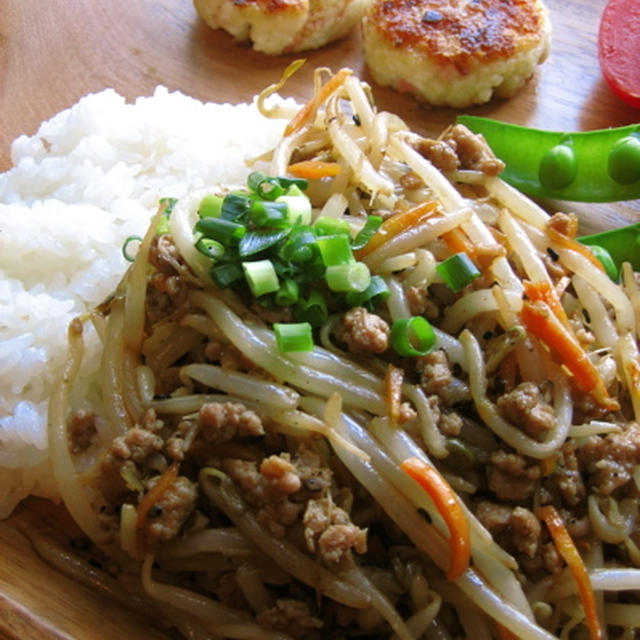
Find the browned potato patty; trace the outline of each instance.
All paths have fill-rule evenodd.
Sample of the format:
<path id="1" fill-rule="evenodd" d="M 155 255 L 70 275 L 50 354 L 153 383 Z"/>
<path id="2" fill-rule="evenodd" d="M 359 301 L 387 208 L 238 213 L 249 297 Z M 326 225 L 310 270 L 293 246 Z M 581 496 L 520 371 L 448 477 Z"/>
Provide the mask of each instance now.
<path id="1" fill-rule="evenodd" d="M 255 50 L 274 55 L 296 52 L 320 47 L 347 34 L 361 19 L 371 0 L 194 0 L 194 4 L 201 17 L 214 29 L 222 28 L 239 41 L 252 43 Z"/>
<path id="2" fill-rule="evenodd" d="M 551 29 L 546 8 L 540 0 L 378 0 L 372 4 L 363 21 L 363 37 L 366 62 L 373 77 L 379 84 L 410 92 L 432 105 L 446 105 L 460 108 L 486 102 L 493 96 L 510 97 L 521 87 L 548 54 Z"/>

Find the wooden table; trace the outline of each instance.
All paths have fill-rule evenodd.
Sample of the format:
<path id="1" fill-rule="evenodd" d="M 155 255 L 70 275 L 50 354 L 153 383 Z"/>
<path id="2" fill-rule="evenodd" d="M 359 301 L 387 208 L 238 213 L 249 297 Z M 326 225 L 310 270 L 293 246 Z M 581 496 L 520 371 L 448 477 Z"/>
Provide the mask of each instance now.
<path id="1" fill-rule="evenodd" d="M 234 43 L 228 35 L 210 30 L 197 16 L 189 0 L 3 0 L 0 9 L 0 172 L 10 168 L 10 142 L 19 135 L 36 133 L 39 123 L 75 103 L 82 95 L 111 87 L 129 99 L 150 94 L 158 83 L 205 101 L 244 102 L 276 79 L 294 56 L 269 57 Z M 30 501 L 0 527 L 0 638 L 76 638 L 86 640 L 110 638 L 117 634 L 128 639 L 166 637 L 141 620 L 52 570 L 35 554 L 19 527 L 36 522 L 43 509 L 41 502 Z M 600 76 L 596 51 L 597 25 L 605 0 L 548 0 L 554 30 L 552 54 L 517 97 L 469 110 L 478 114 L 549 129 L 584 130 L 640 122 L 640 112 L 625 105 L 612 95 Z M 356 29 L 350 37 L 307 55 L 308 63 L 287 85 L 284 92 L 302 100 L 308 97 L 314 66 L 349 67 L 369 81 L 361 54 L 360 37 Z M 453 120 L 457 113 L 448 109 L 424 109 L 411 98 L 373 85 L 378 108 L 396 111 L 417 131 L 435 135 Z M 569 205 L 565 203 L 545 203 L 548 207 L 574 210 L 581 216 L 584 232 L 640 220 L 640 205 L 637 201 L 605 205 Z"/>

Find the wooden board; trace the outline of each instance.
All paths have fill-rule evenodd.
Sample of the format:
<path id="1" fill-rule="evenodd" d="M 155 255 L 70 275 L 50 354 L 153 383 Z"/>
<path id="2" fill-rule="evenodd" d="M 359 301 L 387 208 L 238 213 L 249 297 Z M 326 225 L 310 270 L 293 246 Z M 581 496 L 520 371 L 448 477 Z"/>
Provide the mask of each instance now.
<path id="1" fill-rule="evenodd" d="M 2 0 L 0 15 L 0 172 L 10 168 L 10 143 L 17 135 L 36 133 L 39 123 L 73 104 L 83 95 L 111 87 L 130 100 L 149 94 L 160 84 L 202 100 L 236 103 L 250 101 L 253 95 L 279 78 L 282 69 L 296 56 L 270 57 L 235 43 L 227 34 L 210 30 L 197 16 L 189 0 Z M 115 637 L 156 639 L 169 637 L 116 604 L 56 572 L 37 556 L 23 532 L 26 527 L 44 526 L 65 515 L 36 500 L 28 500 L 0 528 L 0 638 L 40 638 L 101 640 Z M 596 53 L 597 25 L 605 0 L 548 0 L 554 30 L 552 54 L 517 97 L 468 110 L 473 113 L 549 129 L 586 130 L 639 122 L 640 113 L 613 97 L 601 78 Z M 351 36 L 305 56 L 309 62 L 289 83 L 284 92 L 301 100 L 308 98 L 313 68 L 349 66 L 370 82 L 362 57 L 358 30 Z M 372 85 L 379 108 L 395 111 L 419 132 L 435 135 L 454 120 L 456 112 L 449 109 L 425 109 L 410 97 Z M 640 205 L 637 201 L 605 205 L 568 205 L 564 203 L 545 203 L 548 207 L 574 210 L 580 215 L 584 232 L 615 226 L 640 219 Z"/>

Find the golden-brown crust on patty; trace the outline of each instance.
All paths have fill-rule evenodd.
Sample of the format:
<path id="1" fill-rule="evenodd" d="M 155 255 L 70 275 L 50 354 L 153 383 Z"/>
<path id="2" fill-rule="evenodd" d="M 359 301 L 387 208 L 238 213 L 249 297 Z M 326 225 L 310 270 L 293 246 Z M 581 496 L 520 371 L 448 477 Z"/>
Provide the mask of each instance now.
<path id="1" fill-rule="evenodd" d="M 511 57 L 516 51 L 535 46 L 540 40 L 544 17 L 539 4 L 530 0 L 459 0 L 448 2 L 433 0 L 389 0 L 382 2 L 376 2 L 370 11 L 368 18 L 385 40 L 394 48 L 411 48 L 427 56 L 435 63 L 444 66 L 453 65 L 462 74 L 467 73 L 471 67 L 479 62 L 490 62 Z"/>

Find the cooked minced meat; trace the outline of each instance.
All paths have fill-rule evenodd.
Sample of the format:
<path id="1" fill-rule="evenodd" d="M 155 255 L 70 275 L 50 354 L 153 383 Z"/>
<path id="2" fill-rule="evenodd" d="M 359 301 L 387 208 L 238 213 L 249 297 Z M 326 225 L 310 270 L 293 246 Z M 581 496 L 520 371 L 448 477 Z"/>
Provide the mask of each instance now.
<path id="1" fill-rule="evenodd" d="M 556 426 L 556 419 L 552 408 L 544 399 L 539 387 L 532 382 L 525 382 L 520 384 L 513 390 L 499 397 L 496 402 L 498 410 L 505 419 L 520 428 L 532 437 L 538 439 Z"/>
<path id="2" fill-rule="evenodd" d="M 488 486 L 496 495 L 499 499 L 507 501 L 522 501 L 532 496 L 540 475 L 540 469 L 537 463 L 530 463 L 521 454 L 509 453 L 502 450 L 497 450 L 490 455 L 490 465 L 487 470 Z"/>
<path id="3" fill-rule="evenodd" d="M 352 353 L 365 354 L 379 354 L 387 351 L 390 331 L 389 326 L 384 319 L 377 315 L 369 312 L 362 307 L 355 307 L 344 314 L 336 329 L 336 336 L 338 340 L 346 344 Z"/>
<path id="4" fill-rule="evenodd" d="M 320 619 L 312 615 L 308 604 L 299 600 L 285 599 L 277 599 L 275 605 L 259 613 L 256 617 L 257 622 L 262 626 L 267 629 L 286 632 L 289 635 L 295 637 L 304 637 L 310 630 L 323 628 L 324 624 Z"/>
<path id="5" fill-rule="evenodd" d="M 163 491 L 149 511 L 143 525 L 142 532 L 147 543 L 153 544 L 170 540 L 178 535 L 194 508 L 197 497 L 197 485 L 184 476 L 179 476 Z M 160 477 L 156 476 L 148 484 L 148 489 L 152 489 Z"/>

